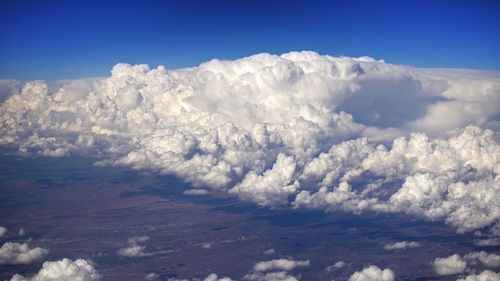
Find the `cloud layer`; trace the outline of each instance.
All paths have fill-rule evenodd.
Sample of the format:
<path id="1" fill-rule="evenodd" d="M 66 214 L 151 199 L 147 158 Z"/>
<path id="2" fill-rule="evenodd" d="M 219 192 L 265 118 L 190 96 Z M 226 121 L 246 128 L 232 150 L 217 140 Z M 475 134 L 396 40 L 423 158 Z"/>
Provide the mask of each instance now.
<path id="1" fill-rule="evenodd" d="M 497 133 L 500 128 L 500 74 L 496 72 L 465 70 L 423 69 L 393 65 L 366 57 L 357 58 L 322 56 L 312 52 L 293 52 L 280 55 L 260 54 L 233 61 L 212 60 L 197 67 L 176 70 L 152 69 L 145 65 L 118 64 L 113 69 L 110 77 L 49 83 L 38 81 L 23 83 L 4 81 L 5 88 L 18 88 L 0 104 L 0 144 L 28 155 L 66 156 L 77 153 L 96 157 L 98 165 L 121 165 L 175 175 L 194 186 L 225 191 L 242 199 L 273 208 L 287 207 L 351 211 L 404 212 L 431 220 L 443 220 L 463 232 L 494 225 L 500 220 L 500 199 L 496 195 L 500 190 L 500 147 Z M 205 191 L 188 191 L 187 194 L 201 194 Z"/>

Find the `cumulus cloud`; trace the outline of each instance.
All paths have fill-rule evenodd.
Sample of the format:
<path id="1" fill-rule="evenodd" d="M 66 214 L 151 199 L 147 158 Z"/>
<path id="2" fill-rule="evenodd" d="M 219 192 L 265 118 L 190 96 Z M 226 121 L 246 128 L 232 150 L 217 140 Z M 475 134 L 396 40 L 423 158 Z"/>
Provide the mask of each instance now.
<path id="1" fill-rule="evenodd" d="M 213 273 L 211 274 L 204 279 L 204 281 L 232 281 L 232 279 L 228 277 L 224 277 L 220 278 L 216 275 L 218 274 Z"/>
<path id="2" fill-rule="evenodd" d="M 269 250 L 265 250 L 264 253 L 266 255 L 272 255 L 276 253 L 275 249 L 267 249 Z"/>
<path id="3" fill-rule="evenodd" d="M 457 281 L 496 281 L 500 280 L 500 274 L 489 270 L 484 270 L 479 274 L 475 275 L 473 274 L 469 275 L 465 278 L 457 279 Z"/>
<path id="4" fill-rule="evenodd" d="M 463 255 L 463 257 L 457 254 L 455 254 L 446 258 L 436 258 L 433 263 L 435 271 L 440 275 L 451 275 L 463 272 L 468 265 L 473 265 L 485 267 L 490 268 L 496 268 L 500 267 L 500 255 L 494 254 L 489 254 L 484 251 L 478 252 L 473 252 Z"/>
<path id="5" fill-rule="evenodd" d="M 339 261 L 335 263 L 336 264 L 331 265 L 326 268 L 327 271 L 332 271 L 343 267 L 347 265 L 346 263 L 342 261 Z"/>
<path id="6" fill-rule="evenodd" d="M 480 239 L 475 241 L 474 244 L 478 246 L 499 246 L 500 244 L 500 238 L 490 238 L 486 239 Z"/>
<path id="7" fill-rule="evenodd" d="M 259 262 L 258 263 L 254 265 L 253 270 L 256 271 L 282 270 L 289 271 L 296 267 L 305 266 L 309 266 L 310 264 L 309 260 L 301 261 L 292 260 L 288 259 L 276 259 L 272 260 Z"/>
<path id="8" fill-rule="evenodd" d="M 481 252 L 474 252 L 464 255 L 463 259 L 469 262 L 470 263 L 480 263 L 484 266 L 491 267 L 500 267 L 500 255 L 494 254 L 489 254 L 483 251 L 479 251 Z"/>
<path id="9" fill-rule="evenodd" d="M 27 243 L 5 242 L 0 249 L 0 264 L 13 264 L 11 265 L 20 264 L 29 264 L 33 262 L 41 259 L 48 254 L 49 250 L 37 247 L 32 249 L 29 247 Z"/>
<path id="10" fill-rule="evenodd" d="M 295 277 L 287 272 L 290 271 L 297 267 L 309 266 L 310 264 L 309 260 L 300 261 L 288 259 L 273 259 L 275 260 L 263 261 L 259 262 L 255 264 L 253 268 L 248 274 L 244 276 L 244 279 L 248 280 L 269 281 L 273 280 L 280 281 L 292 281 L 299 280 Z"/>
<path id="11" fill-rule="evenodd" d="M 463 232 L 490 226 L 500 219 L 500 199 L 496 195 L 500 190 L 500 149 L 498 133 L 500 126 L 500 76 L 499 72 L 441 69 L 420 69 L 389 64 L 366 57 L 359 58 L 323 56 L 313 52 L 292 52 L 280 55 L 260 54 L 232 61 L 213 60 L 192 68 L 168 70 L 161 66 L 155 69 L 142 65 L 119 64 L 112 68 L 111 77 L 48 83 L 39 80 L 25 83 L 4 82 L 4 89 L 15 89 L 0 103 L 0 145 L 16 149 L 23 155 L 39 154 L 56 157 L 78 154 L 94 155 L 98 158 L 97 165 L 121 165 L 175 175 L 194 186 L 224 191 L 262 206 L 306 208 L 329 210 L 393 212 L 403 212 L 431 220 L 442 220 Z M 185 194 L 202 194 L 201 189 L 195 189 Z"/>
<path id="12" fill-rule="evenodd" d="M 10 281 L 72 281 L 76 280 L 83 281 L 96 281 L 101 280 L 101 276 L 89 262 L 83 259 L 78 259 L 74 261 L 70 259 L 65 258 L 58 261 L 50 261 L 44 262 L 39 272 L 32 277 L 28 278 L 17 274 L 12 277 Z"/>
<path id="13" fill-rule="evenodd" d="M 370 266 L 364 268 L 362 271 L 356 272 L 349 278 L 349 281 L 394 281 L 395 276 L 393 271 L 389 269 L 386 269 L 382 270 L 378 267 L 374 265 L 370 265 Z"/>
<path id="14" fill-rule="evenodd" d="M 158 281 L 159 279 L 159 278 L 158 274 L 154 273 L 149 273 L 149 274 L 145 276 L 144 281 Z"/>
<path id="15" fill-rule="evenodd" d="M 402 242 L 397 242 L 384 245 L 384 249 L 387 250 L 396 250 L 412 248 L 420 247 L 421 246 L 419 242 L 411 241 L 400 241 Z"/>
<path id="16" fill-rule="evenodd" d="M 463 260 L 460 255 L 456 254 L 455 254 L 445 258 L 436 258 L 433 263 L 434 268 L 435 272 L 439 275 L 452 275 L 464 272 L 466 268 L 467 265 L 466 261 Z"/>
<path id="17" fill-rule="evenodd" d="M 148 253 L 144 252 L 145 248 L 145 246 L 139 245 L 139 243 L 143 243 L 149 239 L 149 237 L 145 236 L 137 236 L 128 239 L 127 243 L 128 247 L 122 248 L 117 251 L 117 254 L 121 256 L 131 258 L 149 256 L 153 255 L 153 253 Z"/>

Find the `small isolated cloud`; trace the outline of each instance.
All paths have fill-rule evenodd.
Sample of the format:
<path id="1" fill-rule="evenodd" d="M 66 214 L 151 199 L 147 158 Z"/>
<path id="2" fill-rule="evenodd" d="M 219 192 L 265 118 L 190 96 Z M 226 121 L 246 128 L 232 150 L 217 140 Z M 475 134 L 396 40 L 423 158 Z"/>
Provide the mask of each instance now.
<path id="1" fill-rule="evenodd" d="M 272 255 L 276 253 L 275 249 L 269 249 L 263 252 L 265 253 L 263 254 L 268 255 Z"/>
<path id="2" fill-rule="evenodd" d="M 228 277 L 224 277 L 220 278 L 216 275 L 218 274 L 213 273 L 211 274 L 204 279 L 204 281 L 233 281 L 232 279 Z"/>
<path id="3" fill-rule="evenodd" d="M 274 280 L 277 281 L 293 281 L 298 279 L 287 272 L 290 271 L 297 267 L 309 266 L 310 264 L 309 260 L 299 261 L 288 259 L 273 259 L 275 260 L 263 261 L 259 262 L 255 264 L 253 268 L 248 274 L 243 277 L 247 280 L 270 281 Z"/>
<path id="4" fill-rule="evenodd" d="M 358 272 L 358 271 L 353 274 L 349 279 L 349 281 L 394 281 L 395 275 L 393 271 L 389 269 L 386 269 L 382 270 L 378 267 L 374 265 L 370 265 L 370 266 L 364 268 L 362 271 Z"/>
<path id="5" fill-rule="evenodd" d="M 48 261 L 43 263 L 42 268 L 37 274 L 32 277 L 24 277 L 18 274 L 13 276 L 10 281 L 77 281 L 96 281 L 101 280 L 101 276 L 89 262 L 83 259 L 78 259 L 74 261 L 70 259 L 65 258 L 58 261 Z"/>
<path id="6" fill-rule="evenodd" d="M 393 244 L 388 244 L 384 245 L 384 249 L 387 250 L 399 250 L 403 249 L 416 248 L 421 246 L 419 242 L 409 241 L 400 241 L 402 242 L 391 243 Z"/>
<path id="7" fill-rule="evenodd" d="M 144 279 L 144 281 L 158 281 L 159 279 L 159 275 L 155 273 L 149 273 Z"/>
<path id="8" fill-rule="evenodd" d="M 0 238 L 4 236 L 6 234 L 7 230 L 5 227 L 1 226 L 0 227 Z"/>
<path id="9" fill-rule="evenodd" d="M 135 245 L 133 246 L 127 246 L 129 247 L 119 249 L 117 253 L 118 253 L 118 255 L 131 258 L 148 256 L 150 254 L 148 254 L 144 252 L 145 248 L 145 246 Z"/>
<path id="10" fill-rule="evenodd" d="M 466 268 L 467 264 L 466 261 L 463 260 L 460 255 L 456 254 L 455 254 L 445 258 L 436 258 L 433 263 L 433 265 L 435 272 L 439 275 L 452 275 L 464 272 Z"/>
<path id="11" fill-rule="evenodd" d="M 331 265 L 326 268 L 327 271 L 333 271 L 337 269 L 341 268 L 347 265 L 344 261 L 339 261 L 335 263 L 336 264 Z"/>
<path id="12" fill-rule="evenodd" d="M 188 195 L 205 195 L 209 194 L 209 191 L 205 189 L 191 189 L 184 191 L 183 194 Z"/>
<path id="13" fill-rule="evenodd" d="M 145 248 L 145 246 L 139 245 L 139 243 L 143 243 L 149 239 L 149 237 L 145 236 L 136 236 L 138 237 L 133 237 L 128 239 L 127 244 L 128 246 L 124 248 L 119 249 L 117 252 L 118 255 L 125 257 L 131 258 L 149 256 L 153 255 L 153 253 L 146 253 L 144 252 Z"/>
<path id="14" fill-rule="evenodd" d="M 274 260 L 258 262 L 253 268 L 254 271 L 258 271 L 260 272 L 264 271 L 277 270 L 282 270 L 289 271 L 297 267 L 305 266 L 309 266 L 310 264 L 309 260 L 302 261 L 298 261 L 287 259 L 274 259 Z"/>
<path id="15" fill-rule="evenodd" d="M 27 243 L 6 242 L 0 249 L 0 264 L 13 264 L 11 265 L 20 264 L 29 264 L 33 262 L 41 259 L 49 253 L 49 250 L 37 247 L 32 249 L 30 249 Z"/>
<path id="16" fill-rule="evenodd" d="M 201 247 L 206 249 L 210 249 L 212 245 L 209 243 L 203 243 L 202 242 Z"/>
<path id="17" fill-rule="evenodd" d="M 457 281 L 496 281 L 500 280 L 500 273 L 496 273 L 492 271 L 488 270 L 484 270 L 479 274 L 475 275 L 473 274 L 469 275 L 465 278 L 457 279 Z"/>
<path id="18" fill-rule="evenodd" d="M 150 238 L 147 236 L 134 236 L 136 237 L 129 238 L 127 241 L 128 244 L 131 245 L 136 245 L 140 243 L 146 242 Z"/>

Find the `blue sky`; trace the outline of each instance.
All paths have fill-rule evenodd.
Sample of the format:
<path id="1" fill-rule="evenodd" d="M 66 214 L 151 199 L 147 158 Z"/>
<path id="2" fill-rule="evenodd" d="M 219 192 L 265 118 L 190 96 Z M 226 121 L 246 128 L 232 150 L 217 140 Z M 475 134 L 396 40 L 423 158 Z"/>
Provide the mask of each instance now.
<path id="1" fill-rule="evenodd" d="M 278 54 L 294 50 L 312 50 L 323 54 L 357 56 L 366 55 L 392 63 L 412 65 L 420 67 L 456 67 L 461 68 L 500 69 L 500 1 L 189 1 L 19 1 L 1 0 L 0 5 L 0 77 L 22 80 L 40 79 L 51 80 L 109 75 L 112 66 L 119 62 L 146 63 L 151 66 L 164 65 L 168 68 L 177 68 L 197 65 L 212 58 L 233 59 L 263 52 Z"/>

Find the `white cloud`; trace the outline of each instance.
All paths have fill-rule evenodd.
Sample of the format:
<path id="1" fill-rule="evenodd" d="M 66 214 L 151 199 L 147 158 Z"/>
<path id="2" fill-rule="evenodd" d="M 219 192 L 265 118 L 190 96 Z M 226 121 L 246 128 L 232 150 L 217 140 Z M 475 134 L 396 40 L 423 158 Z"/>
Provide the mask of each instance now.
<path id="1" fill-rule="evenodd" d="M 403 212 L 431 220 L 442 220 L 463 232 L 491 226 L 500 219 L 500 204 L 498 194 L 500 186 L 500 149 L 498 131 L 500 127 L 500 74 L 496 72 L 446 69 L 421 69 L 394 65 L 364 57 L 360 58 L 322 56 L 313 52 L 291 52 L 280 56 L 261 54 L 232 61 L 213 60 L 192 68 L 168 70 L 161 66 L 152 70 L 146 65 L 117 64 L 109 77 L 49 83 L 41 81 L 22 83 L 6 81 L 0 83 L 2 89 L 15 89 L 0 103 L 0 145 L 14 147 L 23 155 L 39 154 L 57 157 L 75 154 L 88 154 L 98 157 L 100 165 L 124 165 L 137 169 L 151 169 L 166 174 L 173 174 L 196 187 L 217 189 L 264 206 L 279 207 L 291 205 L 300 208 L 352 211 Z M 205 191 L 186 191 L 186 194 L 201 194 Z"/>
<path id="2" fill-rule="evenodd" d="M 258 175 L 253 172 L 249 172 L 245 177 L 242 182 L 238 184 L 228 192 L 236 194 L 241 198 L 253 201 L 264 206 L 275 206 L 285 204 L 288 200 L 288 196 L 294 193 L 299 186 L 298 181 L 293 180 L 296 164 L 293 157 L 287 157 L 283 154 L 279 154 L 275 163 L 272 168 L 264 172 L 263 175 Z"/>
<path id="3" fill-rule="evenodd" d="M 58 261 L 50 261 L 44 262 L 39 272 L 31 278 L 24 277 L 17 274 L 12 277 L 10 281 L 73 281 L 77 280 L 82 281 L 96 281 L 101 280 L 101 276 L 91 264 L 87 261 L 82 259 L 73 260 L 65 258 Z"/>
<path id="4" fill-rule="evenodd" d="M 419 242 L 411 241 L 400 241 L 402 242 L 397 242 L 390 244 L 388 244 L 384 245 L 384 249 L 387 250 L 396 250 L 412 248 L 420 247 L 421 246 Z"/>
<path id="5" fill-rule="evenodd" d="M 209 191 L 205 189 L 191 189 L 184 191 L 183 194 L 190 195 L 205 195 L 209 194 Z"/>
<path id="6" fill-rule="evenodd" d="M 466 278 L 462 278 L 456 280 L 458 281 L 499 281 L 500 279 L 500 274 L 489 270 L 484 270 L 479 274 L 475 275 L 473 274 L 466 276 Z"/>
<path id="7" fill-rule="evenodd" d="M 211 274 L 204 279 L 204 281 L 232 281 L 232 279 L 228 277 L 224 277 L 220 278 L 217 276 L 218 275 L 213 273 Z"/>
<path id="8" fill-rule="evenodd" d="M 273 249 L 267 249 L 269 250 L 265 250 L 264 253 L 266 255 L 272 255 L 276 253 L 277 252 Z"/>
<path id="9" fill-rule="evenodd" d="M 452 275 L 464 272 L 466 268 L 467 264 L 457 253 L 446 258 L 436 258 L 433 263 L 434 268 L 435 272 L 439 275 Z"/>
<path id="10" fill-rule="evenodd" d="M 382 270 L 378 267 L 374 265 L 370 265 L 370 266 L 364 268 L 362 271 L 358 272 L 358 271 L 353 274 L 349 279 L 349 281 L 394 281 L 395 276 L 393 271 L 389 269 L 386 269 Z"/>
<path id="11" fill-rule="evenodd" d="M 474 252 L 464 255 L 464 259 L 470 263 L 476 262 L 477 263 L 478 262 L 485 266 L 490 267 L 500 267 L 500 255 L 494 254 L 488 254 L 483 251 L 479 251 L 481 252 Z"/>
<path id="12" fill-rule="evenodd" d="M 48 254 L 49 250 L 37 247 L 32 249 L 30 249 L 27 243 L 5 242 L 0 249 L 0 264 L 29 264 L 33 262 L 41 259 Z"/>
<path id="13" fill-rule="evenodd" d="M 159 279 L 159 278 L 158 274 L 154 273 L 149 273 L 144 279 L 144 281 L 158 281 Z"/>
<path id="14" fill-rule="evenodd" d="M 0 227 L 0 237 L 4 236 L 6 234 L 7 230 L 5 227 L 1 226 Z"/>
<path id="15" fill-rule="evenodd" d="M 461 273 L 467 270 L 470 271 L 467 267 L 469 265 L 474 265 L 482 267 L 492 268 L 496 268 L 500 267 L 500 255 L 494 254 L 489 254 L 483 251 L 478 252 L 473 252 L 463 255 L 463 257 L 457 254 L 452 255 L 446 258 L 436 258 L 433 263 L 434 269 L 437 274 L 442 275 L 452 275 L 456 274 Z M 470 275 L 470 280 L 483 280 L 481 279 L 472 279 L 475 278 L 479 278 L 478 276 Z"/>
<path id="16" fill-rule="evenodd" d="M 148 253 L 144 252 L 145 248 L 145 246 L 139 245 L 139 243 L 143 243 L 149 239 L 149 237 L 145 236 L 137 236 L 128 239 L 127 244 L 128 246 L 124 248 L 119 249 L 117 252 L 118 255 L 131 258 L 149 256 L 153 255 L 155 253 Z"/>
<path id="17" fill-rule="evenodd" d="M 259 262 L 258 263 L 254 265 L 253 270 L 256 271 L 263 272 L 261 271 L 280 270 L 289 271 L 295 268 L 296 267 L 305 266 L 309 266 L 310 264 L 309 260 L 301 261 L 292 260 L 288 259 L 276 259 L 272 260 Z"/>
<path id="18" fill-rule="evenodd" d="M 344 261 L 339 261 L 335 263 L 336 264 L 331 265 L 326 268 L 327 271 L 332 271 L 343 267 L 347 265 Z"/>
<path id="19" fill-rule="evenodd" d="M 135 245 L 131 246 L 130 246 L 123 248 L 122 248 L 117 251 L 118 255 L 131 258 L 138 257 L 143 257 L 149 255 L 144 252 L 145 248 L 145 246 Z"/>
<path id="20" fill-rule="evenodd" d="M 297 267 L 309 266 L 310 264 L 309 260 L 300 261 L 289 259 L 273 259 L 275 260 L 263 261 L 259 262 L 255 264 L 253 268 L 248 274 L 244 276 L 244 279 L 248 280 L 269 281 L 273 280 L 278 281 L 294 281 L 298 279 L 287 272 L 290 271 Z"/>
<path id="21" fill-rule="evenodd" d="M 481 239 L 474 242 L 475 245 L 480 246 L 499 246 L 500 244 L 500 238 L 490 238 L 486 239 Z"/>

